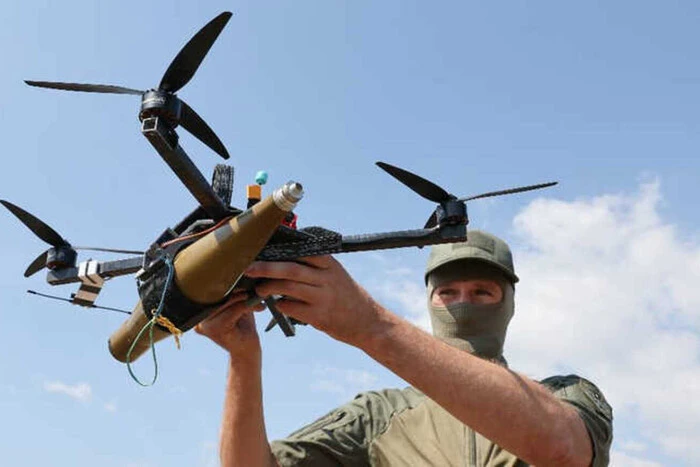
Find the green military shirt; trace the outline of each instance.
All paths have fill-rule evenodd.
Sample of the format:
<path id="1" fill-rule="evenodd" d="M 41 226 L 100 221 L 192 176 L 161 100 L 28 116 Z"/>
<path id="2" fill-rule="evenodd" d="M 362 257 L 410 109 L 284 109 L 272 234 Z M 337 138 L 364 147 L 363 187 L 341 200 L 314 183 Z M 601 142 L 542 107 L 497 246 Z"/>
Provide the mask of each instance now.
<path id="1" fill-rule="evenodd" d="M 362 393 L 352 401 L 283 439 L 271 443 L 272 450 L 281 466 L 448 466 L 490 467 L 523 466 L 527 464 L 466 426 L 429 398 L 414 388 L 410 387 L 402 390 L 394 389 Z M 577 410 L 585 424 L 593 445 L 594 458 L 593 467 L 608 466 L 612 436 L 612 410 L 597 387 L 587 380 L 574 375 L 549 377 L 541 382 L 559 398 L 573 405 Z"/>

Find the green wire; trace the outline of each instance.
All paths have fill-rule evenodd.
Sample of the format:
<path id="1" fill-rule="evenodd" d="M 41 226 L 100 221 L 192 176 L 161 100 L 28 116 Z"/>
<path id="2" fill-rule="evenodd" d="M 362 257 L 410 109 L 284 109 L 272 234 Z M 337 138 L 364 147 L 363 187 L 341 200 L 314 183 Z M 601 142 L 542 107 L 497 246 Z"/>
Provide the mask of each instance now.
<path id="1" fill-rule="evenodd" d="M 174 269 L 169 257 L 166 256 L 164 261 L 168 269 L 168 274 L 161 298 L 156 312 L 148 323 L 144 325 L 137 335 L 134 341 L 131 345 L 127 354 L 126 359 L 127 368 L 132 379 L 142 387 L 148 387 L 154 385 L 158 376 L 158 367 L 154 342 L 153 339 L 153 329 L 159 316 L 161 315 L 164 303 L 165 297 L 169 288 L 174 273 Z M 131 354 L 136 344 L 147 329 L 149 330 L 150 345 L 154 364 L 154 373 L 153 380 L 147 384 L 142 382 L 134 373 L 131 366 Z"/>

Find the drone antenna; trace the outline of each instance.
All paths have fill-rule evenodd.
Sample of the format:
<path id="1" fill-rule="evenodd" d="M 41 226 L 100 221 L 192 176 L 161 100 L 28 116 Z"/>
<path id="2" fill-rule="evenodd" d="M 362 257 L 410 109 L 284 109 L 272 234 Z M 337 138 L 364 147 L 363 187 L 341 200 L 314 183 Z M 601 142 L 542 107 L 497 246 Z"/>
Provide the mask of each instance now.
<path id="1" fill-rule="evenodd" d="M 27 290 L 27 293 L 47 298 L 63 301 L 73 304 L 76 304 L 72 300 L 61 297 L 40 293 L 32 290 Z M 89 308 L 93 308 L 106 310 L 118 312 L 127 314 L 131 314 L 131 312 L 115 308 L 100 306 L 92 304 L 93 305 L 81 305 Z"/>

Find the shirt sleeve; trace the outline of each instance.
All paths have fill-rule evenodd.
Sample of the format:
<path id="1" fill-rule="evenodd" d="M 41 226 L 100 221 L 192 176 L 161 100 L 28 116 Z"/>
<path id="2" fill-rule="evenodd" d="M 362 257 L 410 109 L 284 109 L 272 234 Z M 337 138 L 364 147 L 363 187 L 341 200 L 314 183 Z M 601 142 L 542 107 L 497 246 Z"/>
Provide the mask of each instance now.
<path id="1" fill-rule="evenodd" d="M 373 438 L 384 431 L 392 415 L 397 411 L 408 406 L 415 397 L 411 394 L 406 395 L 406 391 L 396 390 L 386 390 L 378 392 L 369 392 L 360 394 L 352 401 L 330 412 L 324 416 L 284 438 L 271 442 L 271 449 L 280 466 L 312 466 L 316 467 L 335 466 L 369 466 L 368 448 Z"/>
<path id="2" fill-rule="evenodd" d="M 585 424 L 593 446 L 593 456 L 592 467 L 603 467 L 608 466 L 613 433 L 613 419 L 612 408 L 605 399 L 602 393 L 592 382 L 575 375 L 556 376 L 545 379 L 541 383 L 549 388 L 555 396 L 569 403 L 575 407 Z"/>

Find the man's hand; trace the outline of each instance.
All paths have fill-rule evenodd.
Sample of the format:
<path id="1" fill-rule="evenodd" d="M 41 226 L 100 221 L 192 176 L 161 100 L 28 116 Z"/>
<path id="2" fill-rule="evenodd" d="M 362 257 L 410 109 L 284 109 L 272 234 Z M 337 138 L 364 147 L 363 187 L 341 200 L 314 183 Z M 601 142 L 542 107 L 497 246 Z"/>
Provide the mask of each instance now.
<path id="1" fill-rule="evenodd" d="M 256 293 L 260 296 L 281 295 L 285 297 L 276 303 L 279 311 L 298 320 L 311 325 L 337 339 L 350 344 L 356 344 L 366 333 L 371 331 L 378 321 L 380 307 L 363 288 L 358 285 L 338 262 L 331 256 L 305 257 L 295 262 L 257 262 L 250 266 L 246 272 L 248 277 L 266 279 L 256 287 Z"/>
<path id="2" fill-rule="evenodd" d="M 238 291 L 231 294 L 228 300 L 208 318 L 197 325 L 194 331 L 206 336 L 223 348 L 228 351 L 234 361 L 238 359 L 259 358 L 261 353 L 259 338 L 256 330 L 253 312 L 264 310 L 264 305 L 259 304 L 252 307 L 245 305 L 249 295 L 244 291 Z"/>

